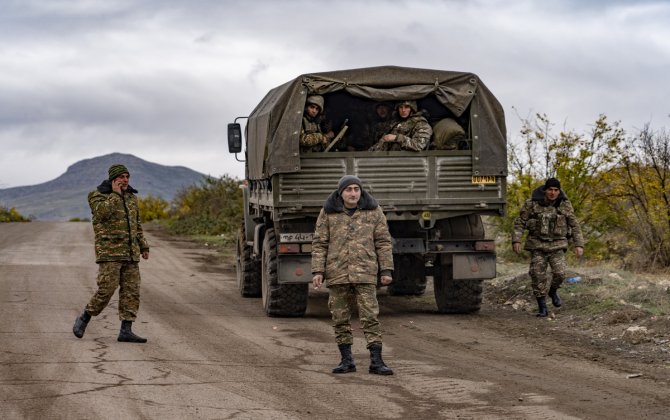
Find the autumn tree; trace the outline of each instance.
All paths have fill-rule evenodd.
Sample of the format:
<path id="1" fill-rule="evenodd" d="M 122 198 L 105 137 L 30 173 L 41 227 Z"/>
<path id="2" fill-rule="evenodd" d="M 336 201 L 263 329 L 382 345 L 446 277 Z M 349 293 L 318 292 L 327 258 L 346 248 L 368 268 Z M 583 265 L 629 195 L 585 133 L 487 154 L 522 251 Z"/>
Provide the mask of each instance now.
<path id="1" fill-rule="evenodd" d="M 670 267 L 670 134 L 664 129 L 655 131 L 647 124 L 629 146 L 629 153 L 622 161 L 618 172 L 607 180 L 612 209 L 621 216 L 620 231 L 625 234 L 625 240 L 617 244 L 620 254 L 627 257 L 626 261 L 645 268 Z M 630 255 L 638 256 L 635 261 L 631 261 Z"/>

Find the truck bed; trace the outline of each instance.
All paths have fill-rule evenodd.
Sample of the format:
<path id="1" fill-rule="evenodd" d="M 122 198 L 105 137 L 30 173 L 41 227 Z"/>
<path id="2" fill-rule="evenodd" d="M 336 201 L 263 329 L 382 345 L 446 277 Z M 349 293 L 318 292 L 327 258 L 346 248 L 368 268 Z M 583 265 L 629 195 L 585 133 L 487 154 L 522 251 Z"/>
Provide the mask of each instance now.
<path id="1" fill-rule="evenodd" d="M 406 212 L 430 211 L 454 215 L 471 213 L 500 215 L 505 211 L 505 177 L 480 177 L 472 170 L 472 155 L 470 151 L 379 152 L 339 152 L 303 154 L 300 158 L 300 172 L 276 174 L 269 182 L 254 181 L 250 193 L 250 204 L 272 211 L 276 218 L 290 217 L 293 212 L 303 216 L 307 213 L 317 214 L 328 196 L 336 188 L 338 180 L 343 176 L 349 174 L 358 176 L 363 182 L 363 187 L 376 198 L 390 219 L 399 218 Z"/>

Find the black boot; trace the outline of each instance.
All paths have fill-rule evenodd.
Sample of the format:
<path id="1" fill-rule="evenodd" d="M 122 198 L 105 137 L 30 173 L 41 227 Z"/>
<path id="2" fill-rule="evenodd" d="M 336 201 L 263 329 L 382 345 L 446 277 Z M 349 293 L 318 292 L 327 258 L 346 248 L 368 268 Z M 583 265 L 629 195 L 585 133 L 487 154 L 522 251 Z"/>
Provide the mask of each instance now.
<path id="1" fill-rule="evenodd" d="M 148 342 L 146 338 L 139 337 L 132 332 L 132 321 L 123 320 L 121 326 L 120 332 L 117 340 L 120 342 L 144 343 Z"/>
<path id="2" fill-rule="evenodd" d="M 554 307 L 561 307 L 562 303 L 560 297 L 557 292 L 557 288 L 551 287 L 548 293 L 548 294 L 551 298 L 552 303 Z"/>
<path id="3" fill-rule="evenodd" d="M 82 314 L 76 318 L 73 328 L 74 335 L 78 338 L 82 338 L 85 332 L 87 325 L 91 318 L 91 316 L 85 309 Z"/>
<path id="4" fill-rule="evenodd" d="M 382 358 L 382 346 L 378 344 L 375 344 L 369 347 L 371 363 L 369 369 L 369 373 L 377 374 L 382 375 L 393 375 L 393 370 L 387 367 L 384 362 Z"/>
<path id="5" fill-rule="evenodd" d="M 339 344 L 338 347 L 340 351 L 341 355 L 341 360 L 340 364 L 336 367 L 332 369 L 332 373 L 337 373 L 335 374 L 343 373 L 356 372 L 356 368 L 351 351 L 351 344 Z"/>
<path id="6" fill-rule="evenodd" d="M 545 297 L 544 296 L 542 297 L 538 297 L 536 298 L 538 303 L 539 310 L 537 314 L 535 315 L 538 317 L 547 317 L 548 315 L 548 311 L 547 309 Z"/>

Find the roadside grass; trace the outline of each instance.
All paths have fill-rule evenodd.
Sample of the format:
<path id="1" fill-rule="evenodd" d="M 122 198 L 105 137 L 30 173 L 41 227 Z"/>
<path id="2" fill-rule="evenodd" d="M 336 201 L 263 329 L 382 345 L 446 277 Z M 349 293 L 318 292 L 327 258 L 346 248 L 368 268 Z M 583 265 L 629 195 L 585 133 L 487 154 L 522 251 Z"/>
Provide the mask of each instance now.
<path id="1" fill-rule="evenodd" d="M 235 257 L 235 239 L 234 235 L 228 235 L 224 234 L 222 235 L 187 235 L 187 237 L 196 242 L 209 248 L 216 249 L 220 254 L 222 258 L 226 259 Z"/>
<path id="2" fill-rule="evenodd" d="M 600 263 L 596 265 L 581 265 L 568 268 L 567 277 L 579 277 L 580 280 L 572 284 L 565 281 L 560 294 L 571 302 L 562 309 L 563 312 L 588 317 L 601 317 L 607 315 L 607 323 L 628 322 L 639 317 L 652 316 L 665 316 L 670 314 L 670 277 L 665 273 L 635 273 L 617 269 L 607 264 Z M 518 299 L 527 300 L 531 306 L 534 302 L 531 290 L 527 264 L 500 262 L 498 266 L 498 276 L 485 284 L 485 292 L 491 301 L 501 304 L 509 304 Z"/>

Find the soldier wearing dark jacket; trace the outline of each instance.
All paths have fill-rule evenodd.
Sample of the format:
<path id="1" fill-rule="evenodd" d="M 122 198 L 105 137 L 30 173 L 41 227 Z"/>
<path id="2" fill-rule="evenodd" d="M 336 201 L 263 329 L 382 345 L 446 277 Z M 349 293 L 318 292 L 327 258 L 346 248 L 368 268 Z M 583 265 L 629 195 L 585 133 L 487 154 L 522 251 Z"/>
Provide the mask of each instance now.
<path id="1" fill-rule="evenodd" d="M 568 247 L 568 239 L 572 238 L 575 248 L 575 254 L 580 258 L 583 254 L 584 241 L 582 236 L 581 229 L 573 208 L 565 193 L 560 188 L 560 182 L 555 178 L 549 178 L 543 186 L 537 188 L 533 191 L 531 199 L 526 201 L 514 223 L 514 229 L 512 237 L 513 249 L 517 254 L 521 252 L 521 240 L 525 229 L 529 232 L 525 244 L 524 249 L 531 252 L 530 274 L 533 292 L 537 300 L 539 309 L 537 316 L 545 318 L 548 314 L 546 303 L 546 273 L 549 265 L 552 271 L 552 279 L 548 294 L 551 298 L 554 307 L 560 307 L 562 303 L 557 292 L 564 280 L 566 267 L 565 254 Z"/>
<path id="2" fill-rule="evenodd" d="M 378 318 L 379 308 L 376 296 L 377 277 L 381 277 L 381 285 L 391 283 L 393 266 L 392 241 L 384 214 L 374 198 L 362 189 L 361 179 L 348 175 L 340 179 L 337 190 L 329 196 L 317 220 L 312 246 L 312 270 L 314 288 L 320 288 L 324 281 L 329 290 L 328 306 L 331 312 L 336 339 L 341 355 L 341 363 L 331 371 L 337 373 L 355 372 L 356 368 L 351 351 L 353 336 L 350 321 L 352 311 L 351 300 L 356 299 L 360 320 L 370 353 L 371 361 L 369 373 L 390 375 L 394 372 L 384 364 L 382 357 L 382 332 Z"/>
<path id="3" fill-rule="evenodd" d="M 87 305 L 84 311 L 75 321 L 73 332 L 79 338 L 83 337 L 86 327 L 92 316 L 97 316 L 106 307 L 117 288 L 119 288 L 119 303 L 118 308 L 121 325 L 118 341 L 143 343 L 147 340 L 134 334 L 132 330 L 132 322 L 136 320 L 140 299 L 140 277 L 139 264 L 140 256 L 147 260 L 149 256 L 149 247 L 142 230 L 139 213 L 138 199 L 135 195 L 138 192 L 129 185 L 129 172 L 125 166 L 117 164 L 110 167 L 108 173 L 109 177 L 98 186 L 96 191 L 89 193 L 88 200 L 92 215 L 92 221 L 95 238 L 95 251 L 98 268 L 98 289 Z"/>

